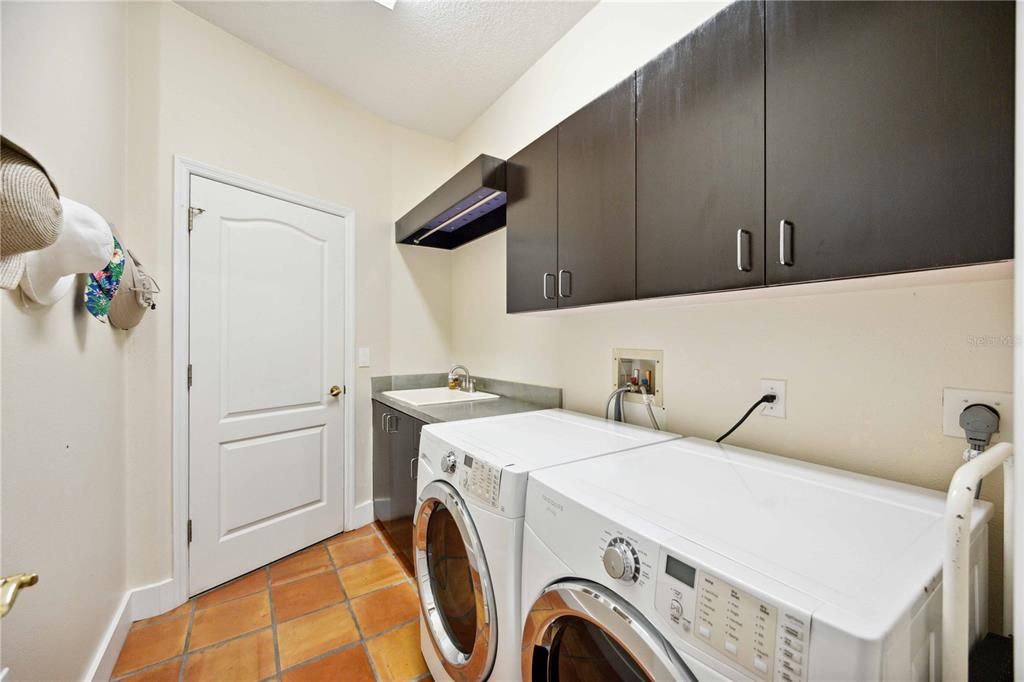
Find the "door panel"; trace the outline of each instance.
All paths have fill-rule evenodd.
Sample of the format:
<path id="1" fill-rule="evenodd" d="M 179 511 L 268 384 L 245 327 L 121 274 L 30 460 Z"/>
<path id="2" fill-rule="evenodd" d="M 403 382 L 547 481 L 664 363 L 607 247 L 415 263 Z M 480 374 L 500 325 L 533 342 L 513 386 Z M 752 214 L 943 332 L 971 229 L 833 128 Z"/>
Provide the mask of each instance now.
<path id="1" fill-rule="evenodd" d="M 892 272 L 1007 259 L 1013 256 L 1014 2 L 782 2 L 766 3 L 766 142 L 768 282 L 773 284 Z M 780 222 L 790 222 L 792 266 L 779 264 Z"/>
<path id="2" fill-rule="evenodd" d="M 232 442 L 221 446 L 220 460 L 221 488 L 221 537 L 225 538 L 254 524 L 266 521 L 322 501 L 324 481 L 323 466 L 326 455 L 324 427 L 313 428 Z"/>
<path id="3" fill-rule="evenodd" d="M 507 167 L 508 197 L 507 214 L 507 313 L 556 308 L 557 303 L 555 276 L 558 268 L 557 252 L 558 244 L 558 179 L 557 175 L 558 131 L 556 127 L 510 158 Z"/>
<path id="4" fill-rule="evenodd" d="M 326 234 L 310 234 L 306 229 L 270 220 L 225 218 L 222 222 L 221 270 L 223 279 L 221 366 L 225 374 L 223 381 L 224 415 L 231 416 L 261 409 L 301 407 L 321 403 L 326 347 L 329 341 L 326 335 L 324 309 L 328 298 L 326 268 Z M 256 333 L 267 325 L 269 319 L 280 330 L 302 330 L 302 333 Z M 268 302 L 284 302 L 288 303 L 268 309 Z M 282 297 L 282 288 L 291 294 Z"/>
<path id="5" fill-rule="evenodd" d="M 641 298 L 757 286 L 764 284 L 764 70 L 763 2 L 739 2 L 731 5 L 640 69 L 637 78 L 637 297 Z M 747 231 L 743 241 L 738 243 L 737 230 Z M 739 269 L 739 254 L 746 260 Z"/>
<path id="6" fill-rule="evenodd" d="M 558 286 L 565 294 L 559 297 L 558 307 L 567 307 L 633 299 L 636 294 L 636 237 L 635 78 L 631 76 L 562 122 L 558 128 L 558 265 L 565 272 Z"/>
<path id="7" fill-rule="evenodd" d="M 205 211 L 194 219 L 190 240 L 190 359 L 193 381 L 189 396 L 189 501 L 192 532 L 190 551 L 190 594 L 202 591 L 343 530 L 343 397 L 333 398 L 327 393 L 332 384 L 344 385 L 344 218 L 195 176 L 190 181 L 190 204 Z"/>

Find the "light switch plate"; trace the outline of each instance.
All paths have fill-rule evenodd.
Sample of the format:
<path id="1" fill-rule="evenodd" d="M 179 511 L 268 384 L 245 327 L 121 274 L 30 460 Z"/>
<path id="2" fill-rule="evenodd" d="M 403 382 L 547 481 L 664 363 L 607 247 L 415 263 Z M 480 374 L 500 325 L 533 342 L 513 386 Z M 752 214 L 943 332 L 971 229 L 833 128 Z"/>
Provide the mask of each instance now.
<path id="1" fill-rule="evenodd" d="M 1013 408 L 1012 393 L 980 390 L 954 388 L 944 387 L 943 392 L 943 403 L 942 407 L 943 421 L 943 435 L 951 437 L 965 439 L 965 434 L 959 423 L 959 417 L 962 411 L 971 404 L 979 403 L 988 405 L 996 410 L 1000 416 L 1000 428 L 993 438 L 994 442 L 1003 442 L 1012 440 Z"/>
<path id="2" fill-rule="evenodd" d="M 370 367 L 370 349 L 367 347 L 358 347 L 358 367 L 365 368 Z"/>
<path id="3" fill-rule="evenodd" d="M 775 403 L 765 404 L 761 409 L 761 415 L 771 417 L 782 418 L 786 418 L 786 381 L 779 379 L 761 379 L 761 389 L 762 395 L 769 394 L 777 395 Z"/>

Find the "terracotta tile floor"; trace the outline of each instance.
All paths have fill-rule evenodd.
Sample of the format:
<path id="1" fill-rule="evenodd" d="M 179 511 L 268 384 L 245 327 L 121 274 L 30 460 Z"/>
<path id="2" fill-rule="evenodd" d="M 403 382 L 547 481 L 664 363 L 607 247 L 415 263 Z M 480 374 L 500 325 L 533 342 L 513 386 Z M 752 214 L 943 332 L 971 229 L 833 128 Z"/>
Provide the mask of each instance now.
<path id="1" fill-rule="evenodd" d="M 174 682 L 199 680 L 218 682 L 277 680 L 284 682 L 342 680 L 355 682 L 431 680 L 419 650 L 418 599 L 413 581 L 372 524 L 329 539 L 198 596 L 170 612 L 133 624 L 114 670 L 114 679 L 129 682 Z"/>

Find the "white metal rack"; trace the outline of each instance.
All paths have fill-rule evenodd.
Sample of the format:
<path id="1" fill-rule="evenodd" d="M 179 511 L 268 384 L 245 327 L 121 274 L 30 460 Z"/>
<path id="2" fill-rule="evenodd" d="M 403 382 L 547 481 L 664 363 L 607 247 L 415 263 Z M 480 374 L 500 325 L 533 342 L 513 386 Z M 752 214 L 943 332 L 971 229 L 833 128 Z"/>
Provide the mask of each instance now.
<path id="1" fill-rule="evenodd" d="M 968 679 L 969 637 L 970 551 L 971 517 L 976 488 L 981 480 L 1001 464 L 1004 472 L 1004 493 L 1003 628 L 1007 635 L 1012 630 L 1013 616 L 1014 491 L 1013 448 L 1011 443 L 998 443 L 963 465 L 955 473 L 949 486 L 945 515 L 946 536 L 943 566 L 942 677 L 945 681 L 963 682 Z"/>

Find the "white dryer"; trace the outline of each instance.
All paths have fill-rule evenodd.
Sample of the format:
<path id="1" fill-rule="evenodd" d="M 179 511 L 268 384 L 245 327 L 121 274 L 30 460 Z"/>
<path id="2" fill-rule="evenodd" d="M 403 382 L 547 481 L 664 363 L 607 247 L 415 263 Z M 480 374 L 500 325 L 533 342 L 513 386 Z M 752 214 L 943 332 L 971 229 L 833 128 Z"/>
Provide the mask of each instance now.
<path id="1" fill-rule="evenodd" d="M 560 410 L 547 410 L 425 426 L 422 432 L 418 470 L 418 508 L 415 516 L 414 555 L 421 606 L 421 650 L 435 679 L 512 681 L 519 680 L 521 555 L 528 473 L 547 467 L 679 438 L 675 435 L 641 428 Z"/>
<path id="2" fill-rule="evenodd" d="M 689 438 L 535 472 L 529 484 L 523 548 L 523 638 L 521 662 L 524 680 L 735 680 L 777 682 L 940 679 L 944 493 Z M 972 638 L 987 621 L 987 527 L 992 505 L 976 501 L 971 535 Z"/>

